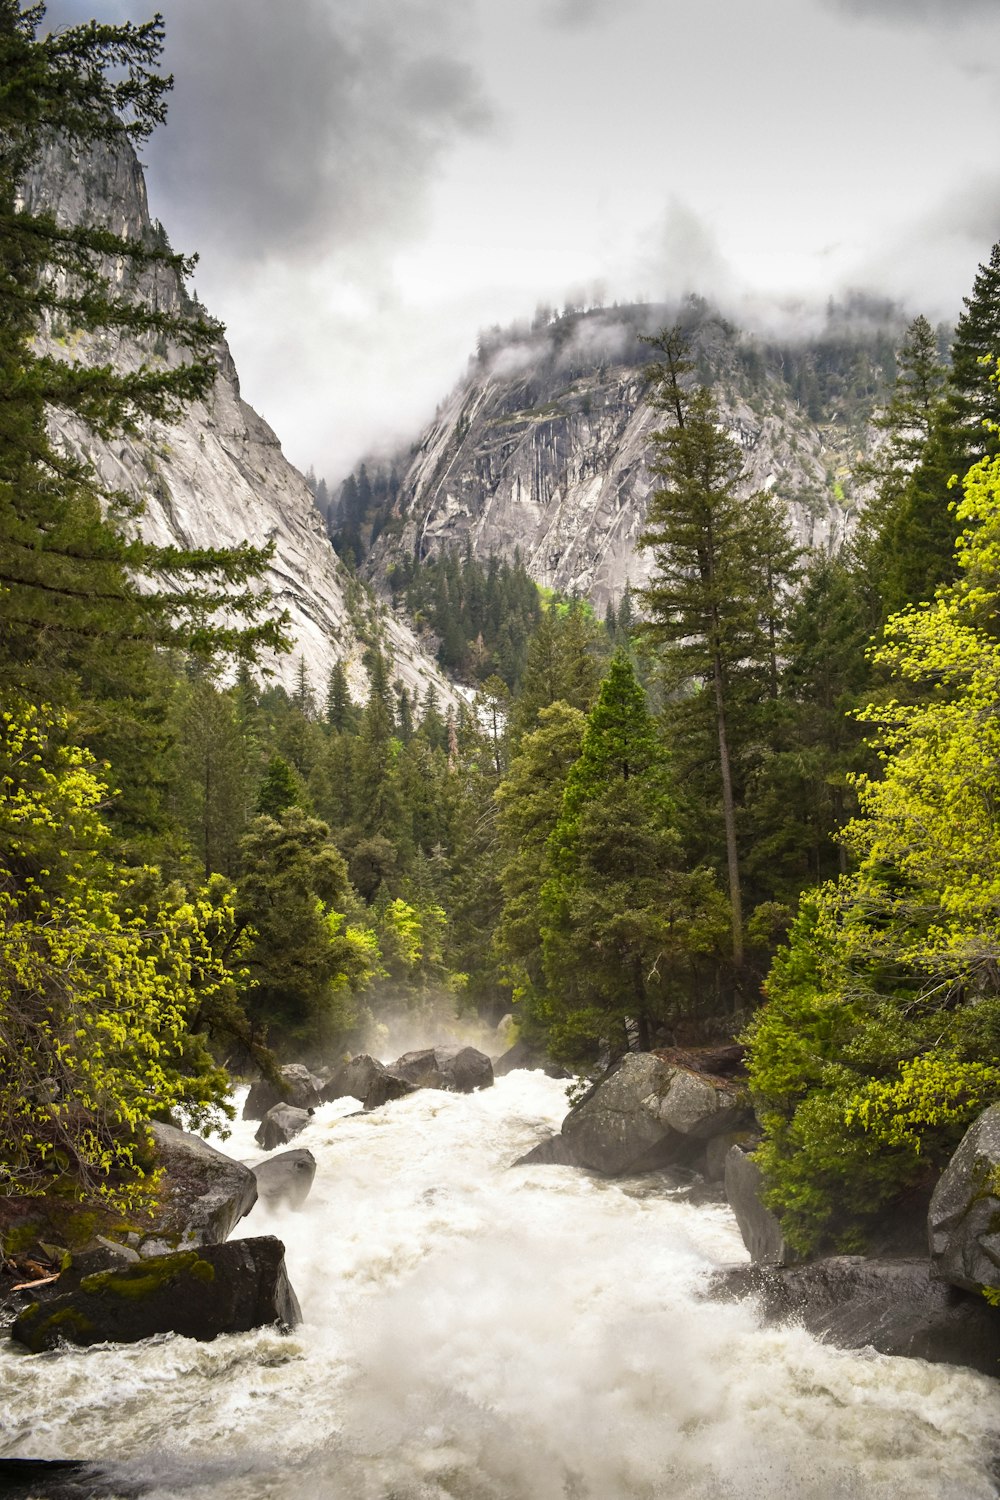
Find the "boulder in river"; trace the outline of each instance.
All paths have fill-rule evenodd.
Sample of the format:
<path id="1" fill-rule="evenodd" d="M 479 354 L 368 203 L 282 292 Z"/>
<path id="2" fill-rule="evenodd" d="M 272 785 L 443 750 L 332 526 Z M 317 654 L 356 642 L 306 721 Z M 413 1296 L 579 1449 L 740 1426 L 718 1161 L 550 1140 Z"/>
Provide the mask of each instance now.
<path id="1" fill-rule="evenodd" d="M 573 1075 L 558 1064 L 551 1061 L 542 1047 L 535 1047 L 519 1038 L 510 1048 L 501 1055 L 493 1065 L 493 1070 L 496 1077 L 505 1076 L 514 1070 L 540 1070 L 550 1077 L 558 1079 L 568 1079 Z"/>
<path id="2" fill-rule="evenodd" d="M 288 1064 L 280 1068 L 281 1084 L 277 1085 L 268 1079 L 259 1079 L 251 1086 L 241 1114 L 244 1120 L 263 1120 L 271 1108 L 278 1103 L 285 1103 L 301 1109 L 311 1109 L 321 1102 L 323 1081 L 314 1075 L 303 1064 Z"/>
<path id="3" fill-rule="evenodd" d="M 744 1125 L 751 1119 L 743 1104 L 738 1086 L 725 1079 L 695 1072 L 650 1053 L 628 1054 L 582 1098 L 562 1122 L 562 1135 L 576 1164 L 612 1176 L 646 1171 L 695 1161 L 708 1139 Z"/>
<path id="4" fill-rule="evenodd" d="M 492 1086 L 494 1082 L 494 1072 L 489 1056 L 471 1047 L 448 1046 L 417 1050 L 406 1053 L 390 1066 L 389 1071 L 417 1087 L 466 1093 Z"/>
<path id="5" fill-rule="evenodd" d="M 254 1175 L 246 1166 L 221 1152 L 200 1137 L 156 1121 L 151 1126 L 158 1164 L 163 1170 L 160 1191 L 160 1202 L 152 1228 L 144 1231 L 138 1249 L 146 1256 L 199 1245 L 220 1243 L 228 1237 L 237 1222 L 252 1209 L 258 1195 Z"/>
<path id="6" fill-rule="evenodd" d="M 554 1134 L 539 1143 L 515 1161 L 513 1166 L 546 1165 L 572 1166 L 576 1164 L 565 1139 L 561 1134 Z"/>
<path id="7" fill-rule="evenodd" d="M 1000 1291 L 1000 1104 L 994 1104 L 983 1112 L 969 1128 L 935 1188 L 927 1215 L 932 1271 L 937 1278 L 974 1292 Z"/>
<path id="8" fill-rule="evenodd" d="M 725 1159 L 724 1182 L 726 1196 L 735 1216 L 745 1245 L 754 1263 L 769 1265 L 785 1265 L 798 1258 L 785 1241 L 779 1220 L 760 1198 L 761 1172 L 755 1161 L 738 1145 L 731 1145 Z"/>
<path id="9" fill-rule="evenodd" d="M 874 1347 L 879 1353 L 964 1365 L 993 1376 L 1000 1375 L 1000 1309 L 988 1305 L 984 1299 L 934 1280 L 926 1259 L 875 1259 L 858 1256 L 834 1256 L 793 1266 L 740 1265 L 724 1267 L 710 1276 L 708 1294 L 729 1299 L 753 1296 L 767 1321 L 795 1320 L 840 1348 Z"/>
<path id="10" fill-rule="evenodd" d="M 312 1111 L 296 1108 L 290 1105 L 279 1103 L 270 1109 L 255 1134 L 255 1141 L 265 1150 L 271 1150 L 278 1146 L 287 1144 L 308 1125 L 312 1117 Z"/>
<path id="11" fill-rule="evenodd" d="M 61 1341 L 84 1346 L 105 1342 L 131 1343 L 160 1334 L 173 1333 L 203 1341 L 272 1324 L 290 1328 L 301 1322 L 301 1312 L 286 1273 L 282 1241 L 270 1236 L 235 1241 L 149 1258 L 128 1267 L 85 1275 L 63 1293 L 38 1302 L 23 1311 L 13 1325 L 10 1336 L 35 1353 L 55 1347 Z"/>
<path id="12" fill-rule="evenodd" d="M 270 1157 L 259 1163 L 249 1164 L 256 1180 L 259 1199 L 269 1207 L 300 1208 L 308 1196 L 315 1178 L 316 1161 L 311 1151 L 304 1148 L 296 1148 Z"/>

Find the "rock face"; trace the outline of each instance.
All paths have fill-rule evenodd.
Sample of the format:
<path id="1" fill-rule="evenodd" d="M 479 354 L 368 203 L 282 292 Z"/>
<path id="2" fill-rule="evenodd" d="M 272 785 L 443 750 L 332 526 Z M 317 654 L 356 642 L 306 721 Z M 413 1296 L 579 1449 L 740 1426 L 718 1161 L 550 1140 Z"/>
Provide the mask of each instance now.
<path id="1" fill-rule="evenodd" d="M 797 1258 L 786 1244 L 778 1219 L 762 1202 L 760 1196 L 761 1173 L 755 1162 L 737 1145 L 732 1145 L 726 1155 L 724 1173 L 724 1186 L 727 1199 L 734 1213 L 745 1245 L 754 1263 L 769 1265 L 784 1265 Z"/>
<path id="2" fill-rule="evenodd" d="M 343 660 L 353 696 L 360 701 L 368 691 L 362 637 L 374 629 L 384 636 L 394 675 L 410 689 L 434 685 L 443 705 L 455 702 L 455 693 L 409 631 L 358 582 L 351 582 L 332 549 L 304 479 L 283 456 L 277 437 L 263 419 L 241 399 L 238 376 L 225 340 L 217 346 L 218 378 L 209 398 L 191 406 L 177 424 L 148 423 L 140 434 L 104 442 L 75 423 L 54 417 L 56 436 L 74 454 L 86 452 L 106 486 L 143 498 L 142 534 L 153 543 L 193 549 L 273 542 L 276 549 L 266 577 L 275 599 L 274 610 L 287 609 L 294 650 L 267 663 L 279 681 L 292 690 L 299 660 L 303 660 L 314 691 L 323 693 L 333 662 Z M 163 230 L 150 221 L 143 172 L 130 145 L 125 141 L 81 156 L 60 145 L 47 150 L 22 191 L 28 208 L 53 212 L 61 224 L 90 223 L 155 244 L 163 241 Z M 128 290 L 165 313 L 175 314 L 192 306 L 180 281 L 168 267 L 149 267 Z M 74 343 L 74 358 L 133 370 L 143 358 L 162 362 L 163 352 L 108 339 Z M 67 350 L 53 332 L 46 346 L 57 358 Z"/>
<path id="3" fill-rule="evenodd" d="M 311 1112 L 283 1103 L 274 1106 L 269 1110 L 255 1135 L 255 1141 L 265 1150 L 271 1150 L 280 1145 L 285 1145 L 308 1125 L 312 1117 Z"/>
<path id="4" fill-rule="evenodd" d="M 254 1174 L 247 1168 L 210 1145 L 200 1137 L 162 1123 L 154 1123 L 151 1127 L 159 1163 L 164 1169 L 161 1203 L 152 1231 L 145 1232 L 140 1249 L 144 1255 L 156 1255 L 166 1251 L 219 1243 L 226 1239 L 239 1219 L 249 1212 L 258 1197 Z"/>
<path id="5" fill-rule="evenodd" d="M 634 1173 L 693 1162 L 710 1138 L 741 1126 L 747 1118 L 734 1085 L 670 1064 L 654 1054 L 629 1054 L 572 1109 L 562 1124 L 562 1134 L 572 1158 L 580 1165 L 607 1175 Z"/>
<path id="6" fill-rule="evenodd" d="M 242 1112 L 243 1120 L 263 1120 L 267 1113 L 274 1105 L 284 1102 L 301 1109 L 315 1108 L 324 1096 L 324 1084 L 302 1064 L 289 1064 L 281 1067 L 280 1072 L 283 1084 L 280 1088 L 267 1079 L 259 1079 L 250 1088 Z"/>
<path id="7" fill-rule="evenodd" d="M 256 1179 L 259 1200 L 269 1207 L 281 1207 L 295 1210 L 301 1207 L 309 1195 L 316 1174 L 316 1159 L 308 1149 L 298 1148 L 280 1154 L 250 1167 Z"/>
<path id="8" fill-rule="evenodd" d="M 1000 1375 L 1000 1311 L 981 1299 L 932 1279 L 926 1260 L 882 1260 L 851 1256 L 836 1256 L 792 1267 L 756 1266 L 724 1267 L 709 1279 L 709 1294 L 728 1298 L 754 1296 L 768 1321 L 800 1320 L 810 1332 L 822 1335 L 841 1348 L 871 1347 L 882 1353 L 964 1365 L 994 1376 Z"/>
<path id="9" fill-rule="evenodd" d="M 129 1343 L 168 1332 L 201 1340 L 277 1323 L 289 1329 L 301 1321 L 301 1312 L 285 1271 L 283 1243 L 272 1237 L 260 1237 L 154 1257 L 127 1268 L 86 1275 L 68 1291 L 26 1309 L 13 1324 L 11 1336 L 35 1353 L 55 1347 L 62 1340 L 81 1346 L 108 1341 Z"/>
<path id="10" fill-rule="evenodd" d="M 381 536 L 368 563 L 369 576 L 380 578 L 399 557 L 437 555 L 469 543 L 482 562 L 492 553 L 511 559 L 517 546 L 531 575 L 542 585 L 589 598 L 600 615 L 626 588 L 648 582 L 652 558 L 637 549 L 655 479 L 648 469 L 652 432 L 663 424 L 663 414 L 651 406 L 644 369 L 651 355 L 639 337 L 676 321 L 678 308 L 637 306 L 575 314 L 530 331 L 511 330 L 482 354 L 399 468 L 404 473 L 394 526 Z M 789 383 L 791 368 L 810 355 L 755 343 L 707 313 L 690 320 L 699 379 L 713 383 L 727 427 L 744 450 L 746 492 L 766 487 L 786 499 L 796 539 L 802 546 L 836 548 L 846 532 L 853 503 L 850 472 L 860 447 L 868 444 L 867 416 L 878 399 L 869 388 L 855 411 L 831 387 L 829 404 Z M 876 350 L 859 345 L 846 358 L 869 359 L 872 384 L 885 376 Z M 830 350 L 819 338 L 815 357 L 829 364 Z"/>
<path id="11" fill-rule="evenodd" d="M 494 1073 L 491 1061 L 485 1054 L 472 1047 L 439 1047 L 409 1052 L 400 1057 L 391 1067 L 390 1072 L 416 1086 L 465 1093 L 492 1086 L 494 1082 Z"/>
<path id="12" fill-rule="evenodd" d="M 935 1277 L 971 1291 L 1000 1290 L 1000 1105 L 993 1105 L 981 1114 L 967 1132 L 934 1190 L 930 1205 L 928 1223 L 932 1270 Z"/>

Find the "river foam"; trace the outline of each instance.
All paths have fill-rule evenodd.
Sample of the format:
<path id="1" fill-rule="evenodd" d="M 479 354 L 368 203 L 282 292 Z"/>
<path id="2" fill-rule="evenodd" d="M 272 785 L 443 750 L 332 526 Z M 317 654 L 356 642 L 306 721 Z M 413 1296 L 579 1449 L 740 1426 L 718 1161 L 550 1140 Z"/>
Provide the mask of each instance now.
<path id="1" fill-rule="evenodd" d="M 269 1329 L 203 1344 L 176 1338 L 35 1356 L 0 1350 L 0 1451 L 6 1456 L 89 1458 L 107 1462 L 124 1490 L 132 1480 L 160 1500 L 658 1500 L 984 1500 L 997 1494 L 989 1473 L 1000 1422 L 995 1382 L 958 1369 L 828 1348 L 798 1328 L 762 1328 L 751 1304 L 706 1303 L 699 1292 L 713 1266 L 746 1257 L 728 1210 L 687 1202 L 657 1176 L 611 1184 L 559 1166 L 509 1169 L 514 1159 L 559 1122 L 565 1111 L 564 1086 L 539 1074 L 515 1073 L 470 1098 L 424 1091 L 364 1116 L 350 1100 L 324 1107 L 295 1144 L 310 1147 L 318 1161 L 316 1183 L 303 1213 L 268 1213 L 258 1204 L 242 1232 L 281 1235 L 306 1322 L 289 1337 Z M 238 1123 L 224 1149 L 244 1159 L 259 1159 L 250 1123 Z"/>

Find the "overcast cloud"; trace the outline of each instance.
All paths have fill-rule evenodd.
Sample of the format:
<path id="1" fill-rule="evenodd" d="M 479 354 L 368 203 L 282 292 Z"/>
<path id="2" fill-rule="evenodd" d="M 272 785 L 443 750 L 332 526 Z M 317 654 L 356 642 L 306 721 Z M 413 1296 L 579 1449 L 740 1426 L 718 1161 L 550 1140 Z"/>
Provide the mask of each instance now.
<path id="1" fill-rule="evenodd" d="M 693 289 L 762 324 L 767 306 L 820 307 L 847 288 L 868 286 L 936 319 L 953 318 L 1000 229 L 1000 0 L 550 0 L 172 0 L 166 0 L 167 65 L 177 77 L 168 125 L 146 147 L 151 203 L 178 249 L 201 252 L 195 286 L 210 310 L 226 321 L 246 395 L 275 427 L 293 461 L 335 478 L 380 440 L 412 438 L 463 369 L 479 328 L 531 316 L 536 305 L 586 297 L 671 299 Z M 148 15 L 139 0 L 56 0 L 51 21 Z"/>

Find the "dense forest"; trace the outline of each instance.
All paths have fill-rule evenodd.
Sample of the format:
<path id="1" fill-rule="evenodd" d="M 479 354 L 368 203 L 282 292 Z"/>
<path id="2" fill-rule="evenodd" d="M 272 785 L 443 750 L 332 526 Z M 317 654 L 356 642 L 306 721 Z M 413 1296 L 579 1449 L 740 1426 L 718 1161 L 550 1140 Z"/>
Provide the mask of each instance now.
<path id="1" fill-rule="evenodd" d="M 19 210 L 16 187 L 52 129 L 81 148 L 122 131 L 141 141 L 163 116 L 159 22 L 38 34 L 40 12 L 0 0 L 0 345 L 0 527 L 0 1195 L 61 1195 L 131 1210 L 148 1190 L 148 1120 L 176 1105 L 202 1123 L 224 1111 L 231 1072 L 275 1071 L 277 1059 L 331 1060 L 370 1044 L 387 1016 L 433 1017 L 456 1007 L 494 1023 L 511 1010 L 525 1041 L 586 1075 L 630 1049 L 743 1036 L 764 1139 L 757 1156 L 789 1239 L 802 1249 L 859 1242 L 870 1217 L 942 1162 L 983 1104 L 999 1097 L 997 726 L 1000 469 L 1000 247 L 979 270 L 945 358 L 930 323 L 916 317 L 894 352 L 895 386 L 878 419 L 882 440 L 865 476 L 872 499 L 843 555 L 799 554 L 774 496 L 744 493 L 741 456 L 676 327 L 641 345 L 661 424 L 648 459 L 656 481 L 642 542 L 656 560 L 652 584 L 595 619 L 585 601 L 541 596 L 521 566 L 454 554 L 400 570 L 389 582 L 397 601 L 439 640 L 439 660 L 467 689 L 459 709 L 405 691 L 373 634 L 364 702 L 352 700 L 344 667 L 287 693 L 259 673 L 261 646 L 289 645 L 262 616 L 261 550 L 186 553 L 136 540 L 137 500 L 103 491 L 93 470 L 50 444 L 45 411 L 58 406 L 105 436 L 175 410 L 211 383 L 217 327 L 191 309 L 173 319 L 129 297 L 130 276 L 160 259 L 188 269 L 163 243 L 130 242 Z M 115 329 L 146 353 L 135 368 L 74 364 L 40 351 L 34 336 L 56 314 L 85 341 Z M 347 512 L 362 547 L 380 510 L 355 481 Z M 804 371 L 801 398 L 839 366 Z M 109 290 L 109 256 L 130 269 Z"/>

